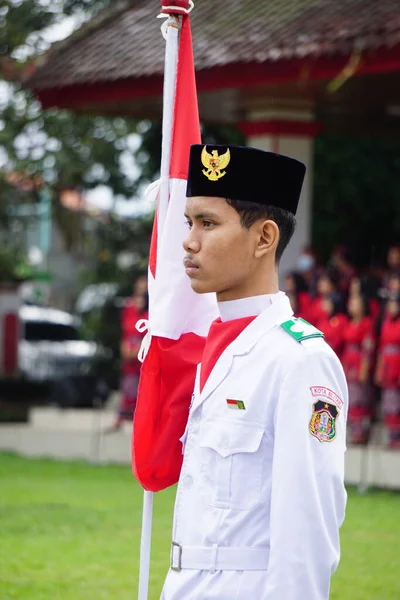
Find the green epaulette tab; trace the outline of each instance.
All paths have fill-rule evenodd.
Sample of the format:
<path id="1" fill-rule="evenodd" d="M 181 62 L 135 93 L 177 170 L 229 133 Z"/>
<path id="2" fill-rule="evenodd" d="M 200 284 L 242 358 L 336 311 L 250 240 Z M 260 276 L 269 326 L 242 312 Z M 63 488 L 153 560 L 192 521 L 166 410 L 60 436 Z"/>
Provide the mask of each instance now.
<path id="1" fill-rule="evenodd" d="M 323 333 L 305 320 L 301 318 L 293 318 L 289 320 L 284 322 L 279 325 L 297 341 L 300 342 L 312 338 L 320 337 L 324 337 Z"/>

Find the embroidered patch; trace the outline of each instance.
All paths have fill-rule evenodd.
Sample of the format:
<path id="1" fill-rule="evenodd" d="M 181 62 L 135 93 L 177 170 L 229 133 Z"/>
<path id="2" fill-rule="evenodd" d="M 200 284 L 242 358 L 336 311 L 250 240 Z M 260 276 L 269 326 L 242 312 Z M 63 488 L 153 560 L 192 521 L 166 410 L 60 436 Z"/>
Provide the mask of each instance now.
<path id="1" fill-rule="evenodd" d="M 205 168 L 201 172 L 211 181 L 217 181 L 225 175 L 226 171 L 223 170 L 229 165 L 231 157 L 229 147 L 224 154 L 219 155 L 217 150 L 213 150 L 210 155 L 206 148 L 208 147 L 204 146 L 201 155 L 201 159 L 202 163 Z"/>
<path id="2" fill-rule="evenodd" d="M 241 400 L 227 399 L 226 401 L 228 408 L 243 410 L 245 410 L 245 405 L 243 401 Z"/>
<path id="3" fill-rule="evenodd" d="M 310 433 L 321 442 L 332 442 L 336 435 L 336 420 L 340 413 L 335 405 L 319 399 L 313 406 L 314 411 L 310 421 L 309 428 Z"/>
<path id="4" fill-rule="evenodd" d="M 339 409 L 342 409 L 344 402 L 335 392 L 328 388 L 323 386 L 312 386 L 310 388 L 312 395 L 318 397 L 322 400 L 322 398 L 328 399 L 335 403 Z"/>
<path id="5" fill-rule="evenodd" d="M 299 342 L 308 339 L 316 337 L 324 337 L 323 333 L 305 320 L 301 318 L 293 318 L 285 322 L 281 323 L 281 327 L 295 339 Z"/>

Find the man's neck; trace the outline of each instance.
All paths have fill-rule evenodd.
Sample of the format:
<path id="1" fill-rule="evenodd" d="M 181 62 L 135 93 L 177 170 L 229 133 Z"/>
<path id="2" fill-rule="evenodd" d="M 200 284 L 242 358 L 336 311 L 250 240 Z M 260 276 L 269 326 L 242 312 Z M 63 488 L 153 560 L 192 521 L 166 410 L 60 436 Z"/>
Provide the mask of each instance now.
<path id="1" fill-rule="evenodd" d="M 263 295 L 275 294 L 279 292 L 279 282 L 277 269 L 273 271 L 266 270 L 262 273 L 263 277 L 258 272 L 257 277 L 253 276 L 249 281 L 239 287 L 226 290 L 222 292 L 217 292 L 217 302 L 221 302 L 245 299 Z"/>

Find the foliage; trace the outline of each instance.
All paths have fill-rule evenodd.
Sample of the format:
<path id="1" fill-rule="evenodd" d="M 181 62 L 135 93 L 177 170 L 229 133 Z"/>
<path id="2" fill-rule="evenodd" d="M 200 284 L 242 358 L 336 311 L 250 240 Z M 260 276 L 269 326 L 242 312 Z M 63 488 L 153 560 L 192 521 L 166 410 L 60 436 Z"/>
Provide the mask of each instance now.
<path id="1" fill-rule="evenodd" d="M 139 274 L 147 272 L 147 257 L 152 225 L 152 216 L 148 215 L 134 220 L 126 221 L 117 219 L 111 215 L 104 222 L 99 224 L 96 235 L 90 235 L 90 253 L 93 258 L 90 265 L 82 273 L 82 287 L 105 282 L 118 284 L 116 294 L 111 297 L 101 306 L 94 308 L 83 315 L 84 328 L 86 336 L 97 341 L 113 351 L 113 359 L 107 366 L 107 379 L 111 386 L 117 389 L 120 370 L 120 314 L 124 299 L 132 295 L 133 283 Z M 125 253 L 129 266 L 121 265 L 121 257 Z"/>
<path id="2" fill-rule="evenodd" d="M 3 56 L 15 56 L 15 52 L 20 53 L 23 47 L 24 54 L 32 55 L 46 49 L 48 45 L 42 34 L 47 27 L 59 22 L 66 16 L 74 15 L 82 19 L 89 17 L 109 4 L 109 0 L 0 0 L 0 45 Z"/>
<path id="3" fill-rule="evenodd" d="M 96 235 L 90 237 L 90 254 L 96 258 L 95 262 L 83 273 L 83 284 L 88 285 L 103 282 L 114 282 L 116 272 L 121 271 L 118 281 L 124 290 L 129 285 L 129 294 L 132 290 L 132 273 L 137 269 L 142 270 L 146 268 L 148 248 L 152 225 L 152 220 L 148 216 L 127 221 L 110 215 L 102 222 L 98 223 Z M 121 253 L 128 253 L 128 261 L 130 257 L 134 268 L 121 266 Z"/>
<path id="4" fill-rule="evenodd" d="M 161 146 L 162 130 L 160 122 L 141 121 L 138 126 L 138 130 L 142 137 L 140 146 L 135 153 L 135 158 L 140 170 L 140 174 L 136 182 L 136 186 L 154 180 L 157 176 L 161 162 Z M 237 128 L 227 125 L 219 126 L 203 124 L 201 128 L 202 141 L 207 144 L 234 144 L 245 145 L 245 139 L 243 135 Z"/>
<path id="5" fill-rule="evenodd" d="M 96 234 L 100 238 L 93 243 L 85 233 L 84 220 L 64 209 L 59 202 L 60 195 L 66 187 L 78 190 L 94 188 L 100 184 L 108 186 L 115 196 L 133 197 L 142 184 L 146 184 L 157 176 L 161 158 L 161 123 L 143 122 L 139 124 L 127 118 L 84 115 L 58 110 L 43 111 L 37 101 L 19 82 L 21 71 L 30 58 L 44 51 L 47 47 L 45 32 L 47 27 L 62 20 L 67 15 L 73 15 L 79 22 L 111 4 L 108 0 L 26 0 L 22 2 L 7 0 L 0 3 L 1 45 L 5 57 L 12 62 L 13 68 L 2 75 L 12 80 L 5 98 L 0 104 L 0 150 L 6 159 L 2 171 L 34 175 L 51 188 L 54 217 L 62 232 L 68 249 L 81 245 L 84 237 L 93 251 L 105 245 L 97 254 L 99 261 L 91 264 L 93 279 L 108 281 L 115 274 L 113 259 L 107 260 L 108 254 L 115 257 L 115 250 L 126 242 L 122 226 L 111 219 L 106 228 L 97 227 Z M 9 204 L 37 202 L 37 188 L 20 197 L 3 186 L 0 197 L 0 216 Z M 243 138 L 231 128 L 217 128 L 205 127 L 203 133 L 205 142 L 231 142 Z M 132 136 L 137 130 L 142 136 L 140 147 L 134 154 L 140 174 L 135 181 L 122 166 L 133 153 L 136 142 Z M 135 231 L 135 240 L 149 234 L 149 228 L 142 232 Z M 140 252 L 148 250 L 140 243 Z M 136 230 L 142 226 L 139 220 Z"/>
<path id="6" fill-rule="evenodd" d="M 32 275 L 32 268 L 26 263 L 26 258 L 20 248 L 11 244 L 3 244 L 0 245 L 0 282 L 15 282 L 30 278 Z"/>
<path id="7" fill-rule="evenodd" d="M 43 30 L 54 22 L 56 14 L 42 3 L 35 0 L 25 0 L 22 2 L 17 2 L 10 0 L 1 0 L 0 5 L 0 44 L 3 56 L 11 56 L 13 52 L 21 46 L 27 43 L 27 38 L 34 33 Z"/>
<path id="8" fill-rule="evenodd" d="M 71 15 L 75 14 L 79 10 L 89 11 L 92 13 L 102 9 L 106 8 L 112 4 L 112 0 L 64 0 L 63 7 L 63 11 L 65 15 Z"/>
<path id="9" fill-rule="evenodd" d="M 137 596 L 140 533 L 142 512 L 143 490 L 134 480 L 129 466 L 96 466 L 80 463 L 25 459 L 8 454 L 0 454 L 0 477 L 2 484 L 0 503 L 0 528 L 3 534 L 0 549 L 0 577 L 3 600 L 86 600 L 90 598 L 127 600 Z M 342 548 L 341 564 L 332 581 L 331 600 L 398 600 L 398 525 L 400 517 L 400 504 L 398 494 L 387 491 L 371 491 L 362 496 L 350 489 L 346 519 L 341 532 Z M 168 567 L 175 487 L 155 495 L 152 554 L 149 600 L 158 600 Z M 122 442 L 128 444 L 128 436 Z"/>
<path id="10" fill-rule="evenodd" d="M 52 194 L 53 213 L 69 249 L 81 243 L 85 233 L 82 219 L 63 208 L 60 203 L 60 195 L 65 188 L 80 190 L 93 188 L 102 184 L 107 185 L 116 194 L 132 197 L 135 191 L 134 182 L 123 166 L 132 152 L 132 136 L 136 131 L 136 123 L 128 119 L 74 114 L 67 111 L 52 110 L 44 111 L 30 92 L 22 87 L 19 81 L 24 67 L 29 59 L 49 47 L 45 33 L 48 26 L 60 22 L 67 15 L 74 14 L 78 22 L 106 4 L 103 0 L 25 0 L 21 2 L 10 1 L 0 2 L 0 44 L 4 57 L 0 64 L 0 73 L 3 77 L 3 84 L 0 80 L 0 163 L 3 173 L 22 173 L 34 176 L 50 187 Z M 0 205 L 0 216 L 5 215 L 7 206 L 20 202 L 37 202 L 37 189 L 32 189 L 22 197 L 1 184 Z"/>
<path id="11" fill-rule="evenodd" d="M 359 266 L 367 267 L 376 262 L 384 262 L 387 247 L 400 239 L 400 182 L 398 176 L 400 168 L 400 140 L 392 138 L 365 137 L 361 138 L 327 135 L 323 135 L 316 139 L 315 148 L 314 202 L 313 229 L 313 242 L 322 259 L 326 260 L 333 246 L 342 244 L 348 247 L 353 258 Z"/>
<path id="12" fill-rule="evenodd" d="M 42 111 L 40 105 L 20 84 L 21 73 L 30 58 L 46 50 L 48 46 L 44 33 L 48 27 L 71 15 L 80 23 L 104 8 L 116 6 L 109 0 L 0 0 L 0 47 L 2 54 L 0 77 L 12 82 L 4 99 L 0 99 L 0 159 L 5 156 L 4 169 L 39 174 L 53 189 L 53 212 L 65 236 L 68 247 L 72 247 L 84 237 L 81 220 L 59 207 L 59 194 L 65 188 L 86 189 L 102 184 L 109 186 L 115 194 L 133 197 L 141 186 L 157 177 L 161 155 L 161 124 L 146 122 L 137 123 L 125 118 L 79 115 L 57 110 Z M 321 136 L 315 141 L 315 164 L 313 242 L 324 261 L 337 242 L 350 246 L 357 264 L 366 265 L 375 260 L 380 260 L 389 241 L 400 238 L 400 220 L 398 172 L 400 160 L 400 144 L 394 139 L 363 138 L 359 139 L 336 136 Z M 244 143 L 244 137 L 234 128 L 203 125 L 203 142 Z M 134 181 L 122 168 L 125 158 L 134 154 L 140 173 Z M 4 204 L 19 202 L 0 182 L 0 218 L 5 216 Z M 95 266 L 99 277 L 110 277 L 107 271 L 111 263 Z M 140 132 L 142 141 L 136 152 L 131 133 Z M 32 192 L 30 201 L 36 202 L 36 195 Z"/>
<path id="13" fill-rule="evenodd" d="M 51 110 L 42 111 L 37 103 L 26 90 L 15 88 L 12 98 L 2 112 L 1 117 L 6 125 L 0 133 L 0 144 L 6 152 L 8 158 L 7 167 L 16 171 L 40 174 L 52 187 L 58 193 L 67 188 L 91 188 L 101 184 L 107 184 L 117 194 L 130 195 L 132 183 L 121 170 L 121 154 L 129 151 L 129 141 L 127 137 L 136 130 L 135 124 L 121 118 L 109 119 L 97 116 L 75 115 L 66 111 Z"/>

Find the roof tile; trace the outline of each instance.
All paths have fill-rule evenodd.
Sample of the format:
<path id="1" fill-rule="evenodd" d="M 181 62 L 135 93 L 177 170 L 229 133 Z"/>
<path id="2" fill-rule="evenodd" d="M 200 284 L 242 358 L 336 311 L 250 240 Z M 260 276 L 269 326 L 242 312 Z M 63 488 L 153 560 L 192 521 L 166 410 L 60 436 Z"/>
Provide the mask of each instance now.
<path id="1" fill-rule="evenodd" d="M 273 0 L 258 2 L 251 0 L 231 0 L 226 3 L 209 0 L 198 0 L 191 17 L 196 69 L 201 70 L 236 63 L 265 62 L 298 57 L 329 55 L 376 48 L 383 45 L 392 46 L 400 42 L 400 0 Z M 110 82 L 120 79 L 146 77 L 163 73 L 164 44 L 159 28 L 161 23 L 156 17 L 159 11 L 159 0 L 131 0 L 110 11 L 105 11 L 91 23 L 85 25 L 68 39 L 52 48 L 28 82 L 29 86 L 37 89 L 96 82 Z"/>

